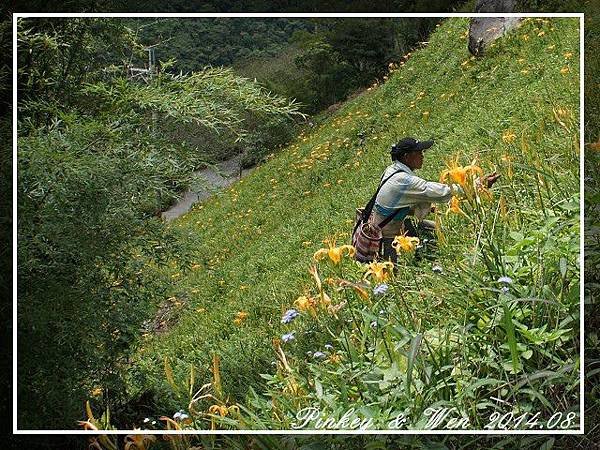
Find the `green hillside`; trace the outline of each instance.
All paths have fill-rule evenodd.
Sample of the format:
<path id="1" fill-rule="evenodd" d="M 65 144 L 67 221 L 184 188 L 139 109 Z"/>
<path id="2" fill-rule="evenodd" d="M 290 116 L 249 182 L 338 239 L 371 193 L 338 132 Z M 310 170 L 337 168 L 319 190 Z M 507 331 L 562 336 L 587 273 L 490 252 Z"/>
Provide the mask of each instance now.
<path id="1" fill-rule="evenodd" d="M 290 427 L 295 410 L 315 404 L 337 418 L 351 405 L 359 406 L 381 426 L 388 415 L 405 411 L 418 427 L 425 408 L 433 404 L 456 406 L 471 422 L 471 428 L 483 428 L 492 412 L 541 412 L 540 425 L 557 410 L 578 414 L 579 346 L 579 32 L 577 19 L 528 19 L 520 28 L 495 44 L 483 59 L 473 59 L 467 51 L 467 19 L 447 19 L 431 37 L 428 46 L 412 54 L 405 65 L 393 69 L 387 82 L 344 104 L 331 118 L 308 132 L 233 187 L 195 207 L 190 213 L 170 224 L 188 250 L 170 268 L 174 287 L 165 300 L 172 307 L 160 333 L 147 332 L 126 368 L 132 402 L 151 403 L 155 417 L 183 409 L 192 413 L 195 427 L 210 427 L 209 406 L 242 405 L 242 416 L 226 415 L 236 420 L 219 426 Z M 355 208 L 367 202 L 389 160 L 389 145 L 405 135 L 436 139 L 436 144 L 426 155 L 421 176 L 435 181 L 452 157 L 464 166 L 475 160 L 485 173 L 497 170 L 503 175 L 489 195 L 474 192 L 460 204 L 465 214 L 448 213 L 446 205 L 437 207 L 438 247 L 402 256 L 399 273 L 385 281 L 390 287 L 383 297 L 371 292 L 378 281 L 364 274 L 367 268 L 345 257 L 338 266 L 327 259 L 315 262 L 312 255 L 334 237 L 339 245 L 349 243 Z M 313 312 L 310 307 L 293 322 L 284 326 L 280 317 L 301 296 L 317 299 Z M 310 268 L 314 263 L 332 306 L 342 305 L 335 315 L 324 305 Z M 190 404 L 191 394 L 210 381 L 213 397 Z M 281 334 L 295 331 L 295 342 L 280 344 Z M 147 410 L 137 413 L 130 426 L 141 426 Z M 213 373 L 215 354 L 220 361 L 220 384 Z M 514 406 L 512 410 L 489 398 L 498 398 Z M 193 365 L 195 388 L 187 386 Z M 497 281 L 503 276 L 511 278 L 510 287 Z M 324 352 L 325 360 L 313 358 L 316 351 Z M 251 387 L 259 395 L 250 403 Z M 577 426 L 576 419 L 564 425 Z"/>

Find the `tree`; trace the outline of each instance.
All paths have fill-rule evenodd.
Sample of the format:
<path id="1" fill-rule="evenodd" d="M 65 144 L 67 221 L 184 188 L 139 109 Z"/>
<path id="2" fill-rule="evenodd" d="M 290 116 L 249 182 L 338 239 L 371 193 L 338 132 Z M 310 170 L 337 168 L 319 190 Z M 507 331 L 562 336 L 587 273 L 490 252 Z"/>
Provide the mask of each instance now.
<path id="1" fill-rule="evenodd" d="M 191 127 L 206 133 L 228 133 L 241 138 L 247 133 L 245 119 L 249 113 L 273 120 L 297 115 L 296 105 L 272 94 L 227 69 L 212 69 L 184 75 L 162 71 L 143 83 L 128 78 L 123 67 L 127 47 L 141 48 L 120 21 L 91 19 L 29 19 L 18 23 L 19 92 L 18 183 L 18 251 L 19 427 L 73 427 L 83 400 L 98 386 L 105 388 L 105 406 L 118 404 L 125 392 L 118 368 L 131 345 L 138 339 L 143 321 L 163 298 L 171 280 L 144 270 L 147 265 L 163 265 L 176 258 L 186 267 L 186 256 L 177 245 L 174 232 L 166 229 L 155 214 L 183 188 L 193 168 L 205 159 L 199 149 L 173 139 L 180 127 Z"/>

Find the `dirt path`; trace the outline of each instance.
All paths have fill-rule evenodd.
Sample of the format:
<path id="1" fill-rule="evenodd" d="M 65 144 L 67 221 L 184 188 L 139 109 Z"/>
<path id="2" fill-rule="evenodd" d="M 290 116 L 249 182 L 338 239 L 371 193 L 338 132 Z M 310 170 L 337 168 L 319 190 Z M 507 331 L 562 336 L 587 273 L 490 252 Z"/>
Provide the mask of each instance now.
<path id="1" fill-rule="evenodd" d="M 209 197 L 221 189 L 232 184 L 252 171 L 252 168 L 243 170 L 240 178 L 240 170 L 241 154 L 228 160 L 216 164 L 216 169 L 208 168 L 194 172 L 194 181 L 191 189 L 185 192 L 177 203 L 161 214 L 162 218 L 167 221 L 172 220 L 188 212 L 194 204 Z"/>

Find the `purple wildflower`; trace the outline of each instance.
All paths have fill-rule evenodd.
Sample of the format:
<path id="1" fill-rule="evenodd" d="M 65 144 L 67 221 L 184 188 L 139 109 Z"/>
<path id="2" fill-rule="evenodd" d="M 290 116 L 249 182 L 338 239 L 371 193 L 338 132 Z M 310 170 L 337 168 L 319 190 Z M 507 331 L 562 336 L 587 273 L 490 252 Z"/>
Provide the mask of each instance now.
<path id="1" fill-rule="evenodd" d="M 291 322 L 299 315 L 298 311 L 294 309 L 290 309 L 285 312 L 283 316 L 281 321 L 283 324 L 287 324 Z"/>
<path id="2" fill-rule="evenodd" d="M 378 285 L 374 287 L 373 292 L 374 295 L 382 295 L 386 293 L 389 288 L 389 287 L 387 284 L 383 283 L 382 284 L 378 284 Z"/>
<path id="3" fill-rule="evenodd" d="M 287 343 L 295 339 L 294 332 L 290 332 L 283 335 L 282 334 L 282 339 L 281 337 L 283 343 Z"/>

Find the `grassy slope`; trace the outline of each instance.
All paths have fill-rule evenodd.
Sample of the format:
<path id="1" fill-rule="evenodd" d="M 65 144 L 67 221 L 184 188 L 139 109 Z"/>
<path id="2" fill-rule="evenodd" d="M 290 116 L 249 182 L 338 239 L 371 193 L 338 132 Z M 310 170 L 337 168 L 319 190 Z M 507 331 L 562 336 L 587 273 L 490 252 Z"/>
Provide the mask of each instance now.
<path id="1" fill-rule="evenodd" d="M 171 396 L 162 368 L 163 357 L 170 358 L 177 379 L 183 379 L 192 363 L 200 370 L 199 379 L 209 379 L 209 359 L 214 352 L 221 356 L 225 391 L 239 400 L 248 386 L 259 382 L 259 373 L 268 371 L 274 358 L 271 341 L 283 329 L 279 322 L 282 313 L 311 283 L 308 268 L 313 253 L 322 246 L 321 239 L 338 233 L 339 241 L 348 241 L 355 207 L 363 204 L 371 194 L 384 167 L 388 164 L 388 146 L 401 136 L 436 137 L 437 145 L 427 154 L 423 177 L 436 180 L 446 158 L 459 152 L 468 159 L 477 153 L 484 170 L 497 168 L 505 174 L 499 185 L 513 215 L 526 227 L 526 210 L 538 208 L 532 173 L 514 166 L 515 176 L 511 181 L 499 156 L 507 154 L 525 165 L 535 161 L 557 167 L 566 191 L 577 191 L 578 156 L 575 150 L 578 114 L 578 30 L 575 20 L 531 21 L 495 45 L 484 60 L 472 60 L 466 49 L 467 20 L 455 19 L 447 20 L 431 38 L 429 47 L 414 53 L 405 66 L 391 75 L 388 82 L 345 104 L 331 119 L 303 137 L 232 188 L 209 200 L 173 224 L 189 244 L 193 269 L 186 272 L 173 267 L 174 296 L 188 302 L 176 326 L 167 334 L 145 338 L 130 370 L 133 390 L 153 390 L 161 403 Z M 454 266 L 472 251 L 473 237 L 470 230 L 452 218 L 450 245 L 440 250 L 439 261 L 445 268 Z M 559 106 L 571 111 L 567 131 L 556 123 L 552 109 Z M 426 322 L 440 326 L 452 315 L 442 307 L 432 311 Z M 500 136 L 509 128 L 519 137 L 513 145 L 504 144 Z M 238 310 L 251 314 L 240 328 L 232 323 Z M 363 130 L 368 138 L 361 148 L 357 134 Z M 433 285 L 431 295 L 444 297 Z M 422 114 L 429 111 L 428 121 Z"/>

